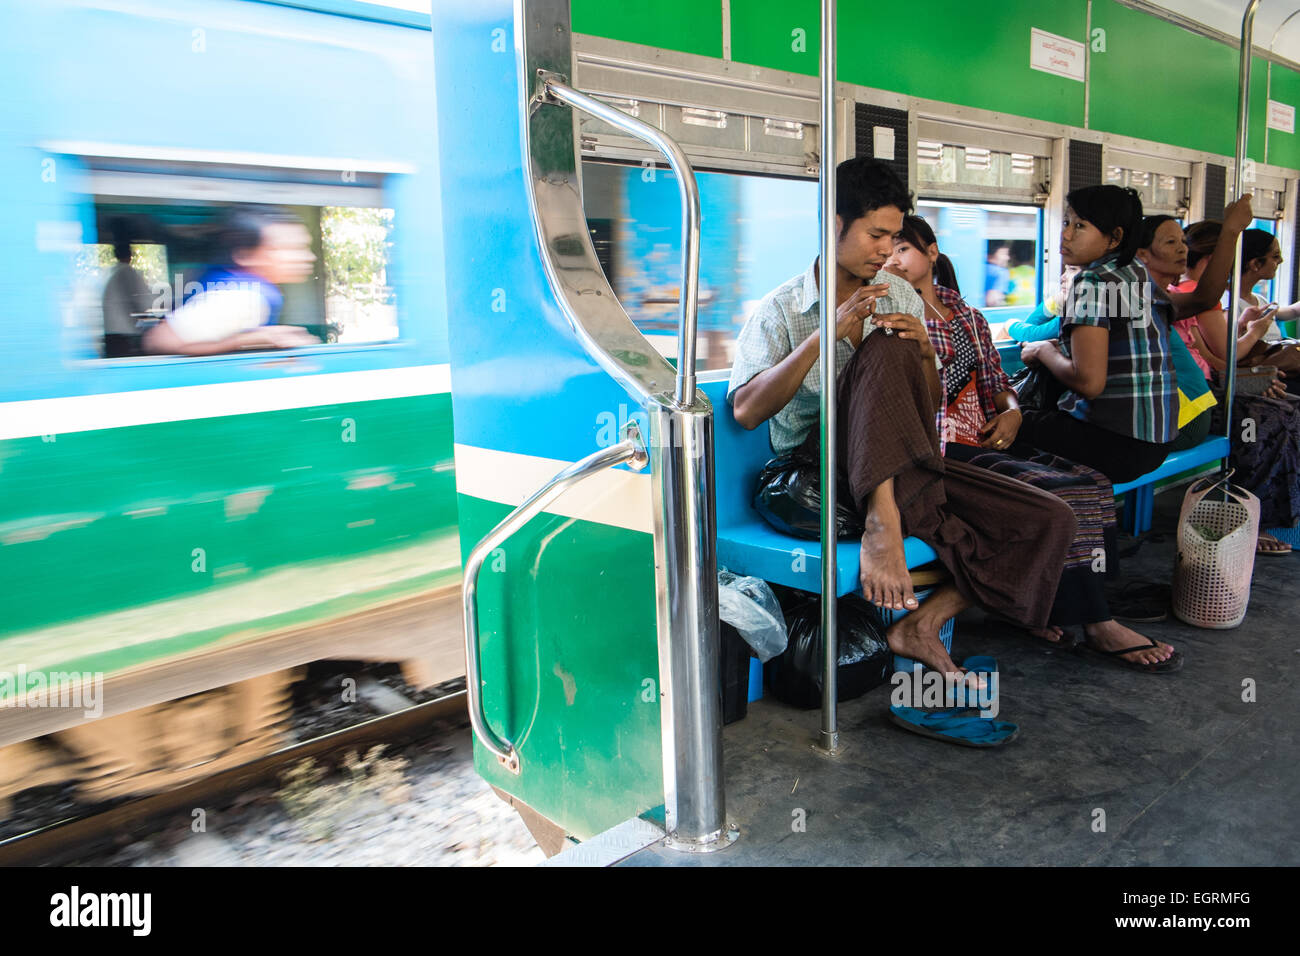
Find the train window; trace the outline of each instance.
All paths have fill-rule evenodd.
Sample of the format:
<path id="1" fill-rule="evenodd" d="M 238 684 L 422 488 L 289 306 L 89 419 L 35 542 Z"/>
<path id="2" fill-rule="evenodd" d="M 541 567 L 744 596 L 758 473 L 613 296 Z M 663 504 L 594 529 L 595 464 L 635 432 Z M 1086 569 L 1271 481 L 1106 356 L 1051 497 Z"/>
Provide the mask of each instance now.
<path id="1" fill-rule="evenodd" d="M 698 370 L 729 368 L 739 329 L 759 300 L 781 282 L 804 271 L 818 253 L 818 189 L 817 182 L 719 172 L 697 172 L 702 211 Z M 680 276 L 680 214 L 677 183 L 670 170 L 585 161 L 583 165 L 584 203 L 594 244 L 609 281 L 632 320 L 665 356 L 676 356 Z"/>
<path id="2" fill-rule="evenodd" d="M 381 174 L 351 171 L 246 169 L 210 162 L 143 163 L 139 161 L 88 159 L 85 192 L 92 232 L 77 259 L 74 303 L 78 326 L 85 332 L 85 353 L 114 359 L 158 355 L 196 355 L 337 343 L 351 345 L 385 342 L 398 338 L 396 300 L 388 275 L 395 211 L 384 204 Z"/>
<path id="3" fill-rule="evenodd" d="M 953 263 L 962 294 L 969 302 L 985 311 L 990 323 L 995 324 L 1022 317 L 1039 301 L 1042 227 L 1042 210 L 1034 206 L 952 202 L 920 198 L 916 210 L 934 229 L 940 248 Z"/>

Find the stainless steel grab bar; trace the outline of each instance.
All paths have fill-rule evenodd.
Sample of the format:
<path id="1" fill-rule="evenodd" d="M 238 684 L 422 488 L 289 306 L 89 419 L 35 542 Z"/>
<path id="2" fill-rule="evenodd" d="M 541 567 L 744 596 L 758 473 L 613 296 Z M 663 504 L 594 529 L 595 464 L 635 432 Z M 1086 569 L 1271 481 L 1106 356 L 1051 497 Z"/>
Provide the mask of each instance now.
<path id="1" fill-rule="evenodd" d="M 820 68 L 821 126 L 820 196 L 821 212 L 820 270 L 821 314 L 819 364 L 822 386 L 820 424 L 820 469 L 824 501 L 837 501 L 836 389 L 825 384 L 837 381 L 835 361 L 837 317 L 836 142 L 834 98 L 836 74 L 836 0 L 821 0 Z M 822 581 L 821 600 L 821 623 L 824 636 L 821 729 L 817 744 L 828 754 L 838 750 L 837 697 L 838 662 L 837 591 L 837 533 L 835 508 L 823 508 L 821 524 Z"/>
<path id="2" fill-rule="evenodd" d="M 487 556 L 521 527 L 566 491 L 589 476 L 613 466 L 626 463 L 640 471 L 649 461 L 639 428 L 634 421 L 627 425 L 627 438 L 618 444 L 595 452 L 558 473 L 550 481 L 511 512 L 474 546 L 466 562 L 464 572 L 463 601 L 467 678 L 467 702 L 472 728 L 482 744 L 509 770 L 517 775 L 520 771 L 519 756 L 513 744 L 497 735 L 488 725 L 482 704 L 478 630 L 477 597 L 478 575 Z"/>
<path id="3" fill-rule="evenodd" d="M 576 338 L 588 355 L 631 395 L 648 416 L 654 548 L 666 845 L 692 852 L 708 852 L 732 845 L 738 831 L 725 823 L 719 671 L 720 647 L 713 475 L 713 407 L 695 385 L 700 210 L 693 170 L 682 151 L 665 134 L 572 89 L 564 78 L 573 71 L 570 0 L 515 0 L 516 53 L 521 87 L 523 177 L 542 264 L 558 306 Z M 594 249 L 582 200 L 581 163 L 576 116 L 580 109 L 652 144 L 664 154 L 678 176 L 683 208 L 683 265 L 677 370 L 672 368 L 628 317 L 609 284 Z"/>
<path id="4" fill-rule="evenodd" d="M 1239 61 L 1239 87 L 1233 198 L 1239 198 L 1244 190 L 1248 135 L 1249 97 L 1254 19 L 1260 0 L 1250 0 L 1243 17 Z M 1236 373 L 1237 306 L 1243 262 L 1243 235 L 1239 235 L 1236 242 L 1236 250 L 1230 281 L 1227 320 L 1227 349 L 1225 383 L 1225 434 L 1231 439 L 1233 431 L 1232 407 L 1234 396 Z M 1229 465 L 1226 457 L 1223 464 L 1225 473 Z"/>
<path id="5" fill-rule="evenodd" d="M 698 312 L 698 285 L 701 211 L 699 191 L 690 162 L 677 143 L 658 129 L 619 110 L 578 91 L 565 83 L 560 76 L 539 71 L 543 98 L 550 98 L 587 113 L 655 147 L 666 157 L 678 180 L 682 214 L 682 265 L 677 373 L 675 387 L 675 400 L 680 407 L 688 407 L 694 402 L 696 387 L 695 367 Z"/>

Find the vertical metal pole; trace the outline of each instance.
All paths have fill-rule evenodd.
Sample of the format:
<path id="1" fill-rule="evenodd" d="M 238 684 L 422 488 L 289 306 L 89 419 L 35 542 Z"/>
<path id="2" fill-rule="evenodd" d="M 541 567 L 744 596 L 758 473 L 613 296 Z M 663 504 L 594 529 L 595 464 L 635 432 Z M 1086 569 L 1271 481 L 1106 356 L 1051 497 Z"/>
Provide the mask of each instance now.
<path id="1" fill-rule="evenodd" d="M 1259 0 L 1250 0 L 1242 20 L 1239 68 L 1239 87 L 1233 199 L 1239 198 L 1244 190 L 1248 137 L 1250 78 L 1253 41 L 1253 24 Z M 1236 248 L 1229 287 L 1227 322 L 1227 364 L 1225 380 L 1225 433 L 1230 440 L 1233 433 L 1232 409 L 1234 398 L 1236 371 L 1237 309 L 1243 262 L 1243 240 L 1240 234 L 1236 242 Z M 1228 468 L 1228 458 L 1223 465 L 1226 475 Z"/>
<path id="2" fill-rule="evenodd" d="M 820 74 L 821 78 L 820 179 L 821 218 L 820 280 L 821 302 L 820 374 L 822 383 L 820 426 L 822 509 L 821 516 L 822 572 L 821 621 L 824 649 L 822 716 L 819 747 L 831 753 L 838 747 L 837 708 L 837 671 L 838 649 L 837 631 L 836 438 L 836 388 L 835 359 L 837 316 L 835 93 L 836 73 L 836 0 L 821 0 Z"/>

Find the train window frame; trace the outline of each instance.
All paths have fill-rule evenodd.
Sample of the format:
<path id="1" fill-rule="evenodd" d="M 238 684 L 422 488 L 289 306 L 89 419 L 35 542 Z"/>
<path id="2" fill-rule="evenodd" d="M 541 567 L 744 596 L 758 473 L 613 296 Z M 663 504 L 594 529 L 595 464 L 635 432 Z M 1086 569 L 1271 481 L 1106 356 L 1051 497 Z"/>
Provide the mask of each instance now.
<path id="1" fill-rule="evenodd" d="M 393 177 L 414 174 L 416 167 L 407 163 L 331 157 L 315 157 L 197 149 L 186 147 L 142 147 L 129 145 L 76 142 L 42 143 L 45 154 L 70 161 L 80 177 L 73 191 L 84 237 L 86 213 L 95 218 L 102 203 L 129 200 L 144 203 L 194 202 L 200 204 L 232 203 L 264 208 L 313 207 L 394 210 L 390 196 Z M 85 323 L 69 306 L 65 311 L 64 327 L 86 332 L 84 338 L 64 335 L 65 362 L 76 368 L 139 368 L 231 363 L 273 364 L 297 358 L 395 350 L 405 347 L 399 310 L 395 319 L 396 333 L 392 338 L 368 342 L 327 342 L 281 349 L 251 350 L 200 356 L 156 354 L 109 357 L 88 347 L 88 343 L 102 341 L 102 332 Z M 81 248 L 103 243 L 80 239 Z"/>

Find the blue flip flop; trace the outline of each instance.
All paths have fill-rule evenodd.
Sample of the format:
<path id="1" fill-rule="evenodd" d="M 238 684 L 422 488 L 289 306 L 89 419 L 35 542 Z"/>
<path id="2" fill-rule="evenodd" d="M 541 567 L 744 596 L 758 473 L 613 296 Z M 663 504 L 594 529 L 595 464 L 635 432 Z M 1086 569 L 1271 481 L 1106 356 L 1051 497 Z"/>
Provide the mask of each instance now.
<path id="1" fill-rule="evenodd" d="M 924 737 L 961 746 L 976 748 L 988 748 L 1000 746 L 1013 740 L 1018 734 L 1018 726 L 1012 723 L 979 717 L 979 711 L 969 708 L 954 708 L 946 710 L 924 710 L 894 705 L 890 707 L 890 720 L 902 728 Z"/>

